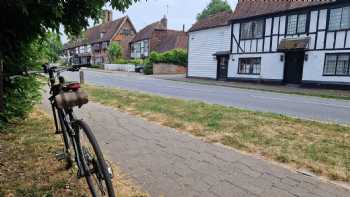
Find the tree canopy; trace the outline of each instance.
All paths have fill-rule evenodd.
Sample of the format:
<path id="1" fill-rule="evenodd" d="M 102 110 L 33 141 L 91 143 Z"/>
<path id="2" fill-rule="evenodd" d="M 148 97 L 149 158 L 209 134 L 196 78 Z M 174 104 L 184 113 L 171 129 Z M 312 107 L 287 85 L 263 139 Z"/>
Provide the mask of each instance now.
<path id="1" fill-rule="evenodd" d="M 11 100 L 17 100 L 30 106 L 34 105 L 31 101 L 32 97 L 26 97 L 25 95 L 33 91 L 27 88 L 21 88 L 27 86 L 36 87 L 38 86 L 29 84 L 34 80 L 29 77 L 28 80 L 21 80 L 17 83 L 11 84 L 9 76 L 21 74 L 29 69 L 39 65 L 44 61 L 55 61 L 61 46 L 58 36 L 60 27 L 64 27 L 65 33 L 69 36 L 78 36 L 82 29 L 88 26 L 89 18 L 95 21 L 100 19 L 103 6 L 109 3 L 113 9 L 124 11 L 133 3 L 139 0 L 2 0 L 0 6 L 0 104 L 0 122 L 8 122 L 9 117 L 13 117 L 23 113 L 15 113 L 14 107 L 26 111 L 19 105 L 12 103 Z M 24 89 L 22 96 L 14 94 L 17 88 Z M 7 73 L 4 80 L 3 72 Z M 25 102 L 26 99 L 31 102 Z M 55 32 L 55 34 L 47 32 Z"/>
<path id="2" fill-rule="evenodd" d="M 139 0 L 53 0 L 28 0 L 24 1 L 14 0 L 3 0 L 0 6 L 0 24 L 1 28 L 0 33 L 0 60 L 2 60 L 4 64 L 4 71 L 10 74 L 9 70 L 17 72 L 21 72 L 21 69 L 9 69 L 9 67 L 23 68 L 28 65 L 20 65 L 24 63 L 23 58 L 27 58 L 25 53 L 27 53 L 33 43 L 40 37 L 45 37 L 45 34 L 49 31 L 56 32 L 58 33 L 61 25 L 63 26 L 67 35 L 78 35 L 81 30 L 87 27 L 89 19 L 99 19 L 103 7 L 107 2 L 115 9 L 121 11 L 125 11 L 130 5 Z"/>
<path id="3" fill-rule="evenodd" d="M 211 0 L 211 1 L 208 5 L 202 12 L 197 15 L 197 20 L 200 20 L 205 18 L 211 15 L 213 15 L 220 12 L 226 11 L 230 11 L 231 9 L 230 5 L 228 4 L 226 0 L 225 1 L 221 0 Z"/>

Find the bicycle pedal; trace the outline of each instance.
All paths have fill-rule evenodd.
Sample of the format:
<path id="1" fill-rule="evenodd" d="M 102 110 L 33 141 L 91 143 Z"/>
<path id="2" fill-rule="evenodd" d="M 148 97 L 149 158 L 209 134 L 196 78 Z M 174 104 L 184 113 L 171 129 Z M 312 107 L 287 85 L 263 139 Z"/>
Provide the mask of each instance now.
<path id="1" fill-rule="evenodd" d="M 58 154 L 57 152 L 55 156 L 58 161 L 62 161 L 62 160 L 66 159 L 66 154 L 63 152 L 58 152 Z"/>

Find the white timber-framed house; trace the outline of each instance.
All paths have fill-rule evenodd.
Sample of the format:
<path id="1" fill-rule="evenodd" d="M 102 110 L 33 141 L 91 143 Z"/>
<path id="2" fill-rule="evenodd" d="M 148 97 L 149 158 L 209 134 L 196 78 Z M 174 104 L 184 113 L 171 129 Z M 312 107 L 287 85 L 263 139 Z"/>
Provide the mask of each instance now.
<path id="1" fill-rule="evenodd" d="M 287 84 L 316 85 L 350 88 L 350 1 L 342 0 L 305 1 L 241 0 L 233 13 L 220 13 L 198 22 L 189 30 L 189 60 L 188 77 L 198 77 L 222 80 L 247 81 Z"/>

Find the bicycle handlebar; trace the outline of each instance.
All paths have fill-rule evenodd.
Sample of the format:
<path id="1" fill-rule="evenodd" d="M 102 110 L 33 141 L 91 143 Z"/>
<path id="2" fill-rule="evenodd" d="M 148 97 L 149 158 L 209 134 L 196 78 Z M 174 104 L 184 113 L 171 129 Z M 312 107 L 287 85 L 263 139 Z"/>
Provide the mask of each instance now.
<path id="1" fill-rule="evenodd" d="M 79 71 L 81 67 L 76 65 L 74 65 L 70 67 L 58 69 L 58 67 L 57 66 L 43 65 L 43 69 L 44 73 L 49 73 L 47 74 L 53 73 L 51 74 L 56 73 L 61 73 L 67 71 L 73 72 L 77 72 Z"/>

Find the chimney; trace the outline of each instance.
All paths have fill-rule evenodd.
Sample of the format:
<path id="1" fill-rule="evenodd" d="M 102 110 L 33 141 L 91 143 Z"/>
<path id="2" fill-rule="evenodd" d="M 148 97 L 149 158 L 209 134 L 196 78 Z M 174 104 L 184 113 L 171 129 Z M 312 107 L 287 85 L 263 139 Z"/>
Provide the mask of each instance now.
<path id="1" fill-rule="evenodd" d="M 166 28 L 164 29 L 167 29 L 167 25 L 168 21 L 166 16 L 165 14 L 161 20 L 161 24 Z"/>
<path id="2" fill-rule="evenodd" d="M 183 24 L 183 28 L 182 31 L 185 32 L 185 24 Z"/>
<path id="3" fill-rule="evenodd" d="M 112 21 L 112 15 L 113 17 L 112 12 L 111 10 L 104 10 L 104 14 L 103 23 L 107 23 Z"/>

